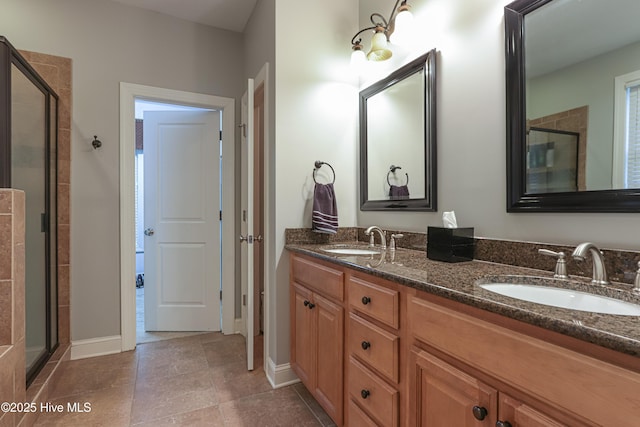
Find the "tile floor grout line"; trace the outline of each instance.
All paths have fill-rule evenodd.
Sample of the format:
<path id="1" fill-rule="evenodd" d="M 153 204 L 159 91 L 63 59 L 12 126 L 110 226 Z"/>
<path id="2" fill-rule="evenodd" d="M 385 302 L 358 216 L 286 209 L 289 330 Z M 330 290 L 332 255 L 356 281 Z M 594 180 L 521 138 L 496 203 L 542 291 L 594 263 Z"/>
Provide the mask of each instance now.
<path id="1" fill-rule="evenodd" d="M 78 396 L 91 394 L 93 412 L 88 414 L 45 414 L 36 421 L 38 425 L 94 425 L 106 422 L 114 426 L 142 426 L 167 423 L 186 426 L 199 425 L 211 425 L 228 426 L 266 424 L 294 425 L 298 423 L 328 427 L 322 419 L 322 408 L 313 406 L 313 401 L 302 397 L 302 390 L 292 386 L 282 394 L 268 383 L 264 371 L 256 373 L 240 369 L 241 360 L 246 351 L 242 336 L 213 333 L 207 337 L 193 339 L 182 337 L 147 343 L 133 351 L 94 358 L 91 362 L 65 361 L 68 376 L 58 390 L 69 395 L 57 398 L 60 402 Z M 201 376 L 201 380 L 194 382 L 188 379 L 174 383 L 170 382 L 182 375 Z M 292 411 L 283 414 L 277 402 L 284 402 Z M 145 402 L 156 402 L 150 407 L 145 407 Z M 255 407 L 255 401 L 262 402 Z M 296 419 L 287 418 L 289 414 Z M 144 384 L 153 384 L 150 388 Z M 165 377 L 168 371 L 173 372 Z"/>

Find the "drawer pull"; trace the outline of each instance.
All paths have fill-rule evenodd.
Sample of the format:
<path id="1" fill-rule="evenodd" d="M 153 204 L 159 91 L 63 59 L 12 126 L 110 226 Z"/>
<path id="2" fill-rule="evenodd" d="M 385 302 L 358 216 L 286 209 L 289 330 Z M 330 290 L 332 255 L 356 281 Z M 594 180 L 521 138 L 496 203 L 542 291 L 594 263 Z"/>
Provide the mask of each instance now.
<path id="1" fill-rule="evenodd" d="M 361 396 L 363 399 L 367 399 L 369 397 L 370 393 L 370 391 L 365 389 L 362 389 L 361 392 Z"/>
<path id="2" fill-rule="evenodd" d="M 366 305 L 370 303 L 371 302 L 371 298 L 366 296 L 365 296 L 363 297 L 362 297 L 361 301 L 363 305 Z"/>
<path id="3" fill-rule="evenodd" d="M 371 346 L 370 342 L 366 341 L 362 341 L 361 346 L 363 350 L 366 350 L 370 348 Z"/>
<path id="4" fill-rule="evenodd" d="M 512 425 L 507 421 L 497 421 L 496 423 L 496 427 L 512 427 Z"/>
<path id="5" fill-rule="evenodd" d="M 472 409 L 473 415 L 476 419 L 481 421 L 484 420 L 487 415 L 487 410 L 483 407 L 478 406 L 474 406 Z"/>

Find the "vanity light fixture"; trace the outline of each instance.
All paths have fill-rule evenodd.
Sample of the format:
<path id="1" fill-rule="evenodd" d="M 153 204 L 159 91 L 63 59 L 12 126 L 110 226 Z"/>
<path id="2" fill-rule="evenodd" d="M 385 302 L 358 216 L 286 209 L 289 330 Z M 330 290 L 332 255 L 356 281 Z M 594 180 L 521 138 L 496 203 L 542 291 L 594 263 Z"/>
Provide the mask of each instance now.
<path id="1" fill-rule="evenodd" d="M 397 0 L 388 19 L 378 13 L 371 13 L 370 20 L 373 25 L 362 29 L 357 32 L 351 40 L 352 48 L 352 55 L 351 60 L 354 65 L 361 64 L 367 60 L 372 61 L 384 61 L 392 57 L 392 51 L 388 43 L 390 42 L 397 45 L 404 45 L 409 41 L 410 33 L 410 29 L 413 19 L 407 0 Z M 362 33 L 373 30 L 374 33 L 371 40 L 371 48 L 366 55 L 363 50 L 362 41 L 359 37 Z"/>

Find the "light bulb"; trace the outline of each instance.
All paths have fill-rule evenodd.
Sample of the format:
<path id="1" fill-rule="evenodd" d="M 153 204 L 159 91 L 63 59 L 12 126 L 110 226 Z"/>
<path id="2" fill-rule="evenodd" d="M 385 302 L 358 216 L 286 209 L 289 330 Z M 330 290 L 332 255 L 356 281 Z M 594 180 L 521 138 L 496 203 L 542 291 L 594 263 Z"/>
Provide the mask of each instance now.
<path id="1" fill-rule="evenodd" d="M 390 42 L 399 46 L 407 46 L 411 41 L 413 29 L 413 16 L 409 9 L 409 5 L 404 5 L 399 8 L 399 13 L 395 16 L 394 30 L 390 37 Z"/>
<path id="2" fill-rule="evenodd" d="M 353 49 L 351 56 L 351 67 L 357 71 L 359 73 L 362 69 L 364 66 L 366 62 L 366 57 L 364 52 L 363 52 L 360 47 L 359 49 Z"/>

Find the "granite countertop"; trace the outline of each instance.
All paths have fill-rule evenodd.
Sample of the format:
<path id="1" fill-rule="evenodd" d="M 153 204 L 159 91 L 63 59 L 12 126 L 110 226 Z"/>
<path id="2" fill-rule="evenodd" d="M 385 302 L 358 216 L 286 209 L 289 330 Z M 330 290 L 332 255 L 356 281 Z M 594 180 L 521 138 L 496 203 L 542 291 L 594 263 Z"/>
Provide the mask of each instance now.
<path id="1" fill-rule="evenodd" d="M 476 281 L 498 276 L 532 276 L 538 279 L 527 279 L 523 282 L 545 286 L 552 279 L 553 272 L 476 260 L 457 263 L 449 263 L 429 260 L 424 251 L 398 248 L 393 255 L 390 251 L 376 255 L 358 256 L 335 255 L 321 250 L 329 246 L 337 248 L 339 244 L 287 244 L 285 249 L 341 265 L 423 291 L 541 327 L 610 349 L 640 358 L 640 316 L 630 316 L 603 314 L 552 307 L 503 296 L 481 288 Z M 609 286 L 590 285 L 590 278 L 572 276 L 566 287 L 612 297 L 640 304 L 640 297 L 629 292 L 630 286 L 613 283 Z M 358 248 L 368 248 L 364 243 L 346 243 L 339 246 Z"/>

